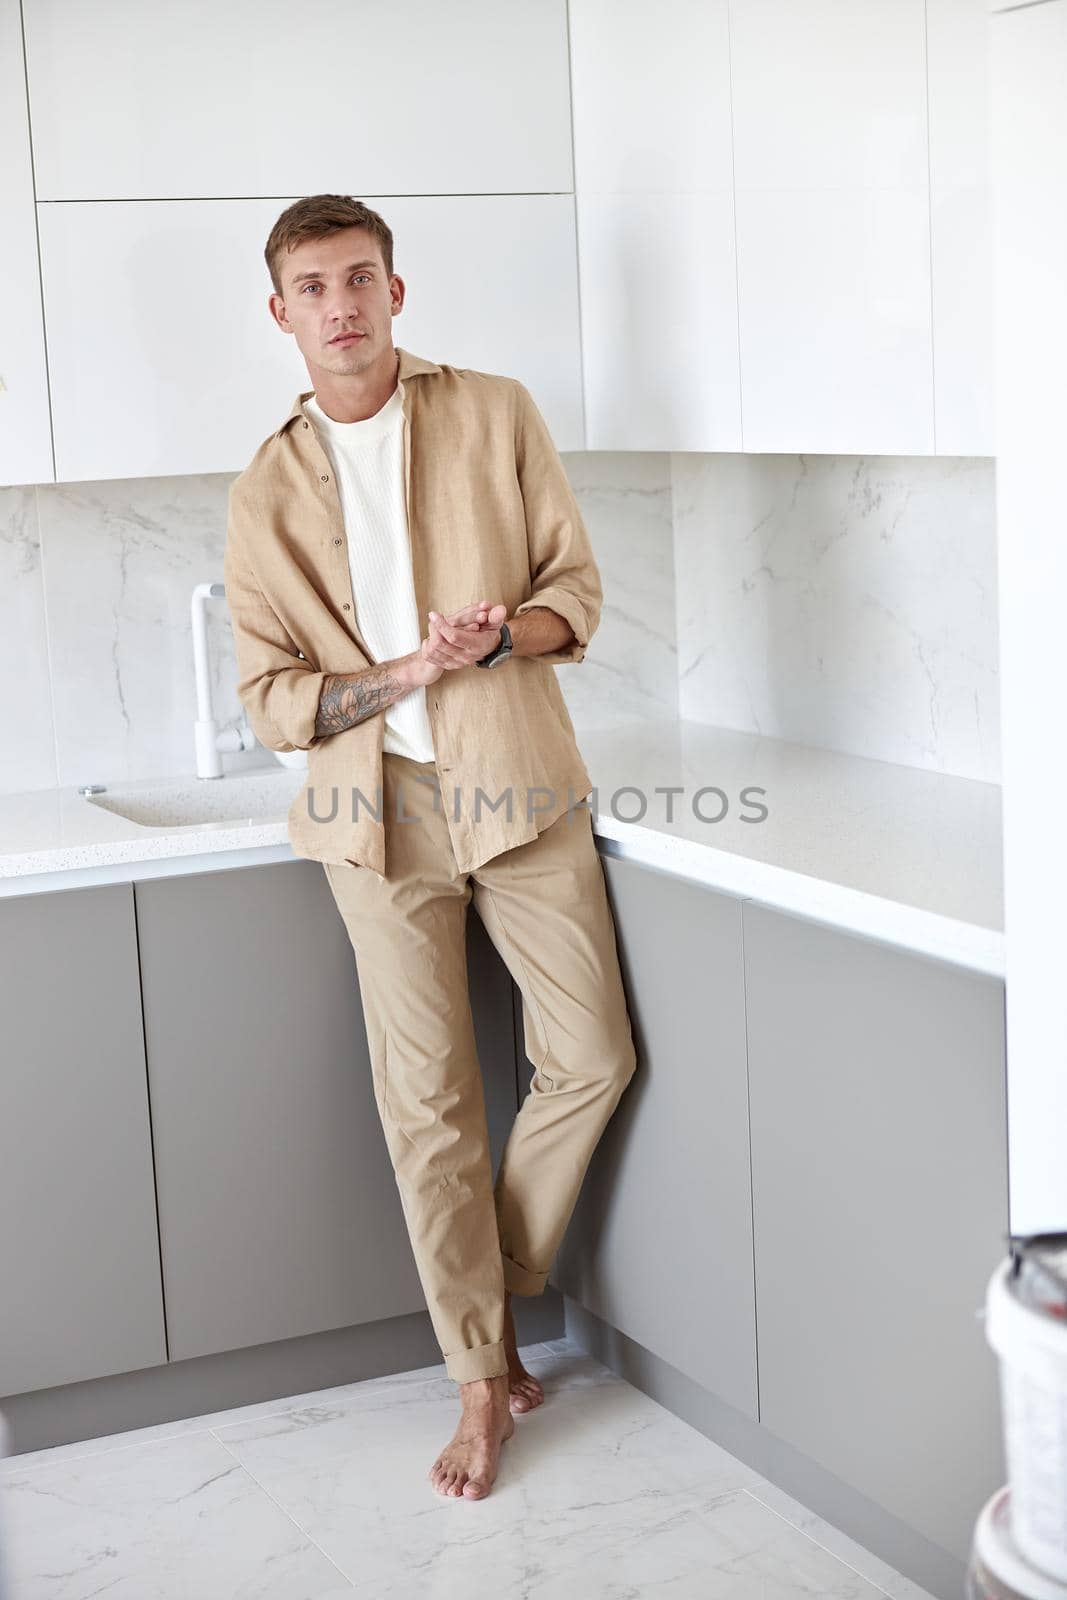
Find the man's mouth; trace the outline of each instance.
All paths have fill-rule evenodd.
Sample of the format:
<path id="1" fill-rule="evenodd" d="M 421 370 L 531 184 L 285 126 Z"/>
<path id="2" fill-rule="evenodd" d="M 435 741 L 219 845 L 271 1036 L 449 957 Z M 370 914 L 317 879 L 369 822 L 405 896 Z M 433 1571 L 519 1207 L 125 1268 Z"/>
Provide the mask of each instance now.
<path id="1" fill-rule="evenodd" d="M 365 336 L 360 333 L 351 333 L 338 336 L 330 341 L 331 344 L 340 345 L 357 341 Z"/>

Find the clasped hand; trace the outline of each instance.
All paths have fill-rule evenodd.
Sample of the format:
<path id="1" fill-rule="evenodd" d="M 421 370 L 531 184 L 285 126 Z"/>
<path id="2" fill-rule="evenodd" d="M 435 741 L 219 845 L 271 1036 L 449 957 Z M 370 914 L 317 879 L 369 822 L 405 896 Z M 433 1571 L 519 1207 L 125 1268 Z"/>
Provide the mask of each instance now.
<path id="1" fill-rule="evenodd" d="M 429 636 L 421 642 L 420 652 L 425 660 L 445 670 L 453 670 L 471 665 L 492 652 L 500 642 L 500 626 L 507 616 L 507 607 L 503 604 L 490 605 L 484 598 L 445 617 L 434 611 L 429 611 Z"/>

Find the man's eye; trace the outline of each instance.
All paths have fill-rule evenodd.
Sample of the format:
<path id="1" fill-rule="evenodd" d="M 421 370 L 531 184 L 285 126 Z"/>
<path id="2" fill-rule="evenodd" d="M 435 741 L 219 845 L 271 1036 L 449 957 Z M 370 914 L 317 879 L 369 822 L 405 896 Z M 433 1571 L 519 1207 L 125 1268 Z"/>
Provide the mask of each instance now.
<path id="1" fill-rule="evenodd" d="M 307 283 L 301 291 L 302 294 L 307 292 L 307 289 L 317 287 L 319 286 L 314 283 Z M 363 273 L 354 275 L 360 277 L 368 277 L 368 275 Z"/>

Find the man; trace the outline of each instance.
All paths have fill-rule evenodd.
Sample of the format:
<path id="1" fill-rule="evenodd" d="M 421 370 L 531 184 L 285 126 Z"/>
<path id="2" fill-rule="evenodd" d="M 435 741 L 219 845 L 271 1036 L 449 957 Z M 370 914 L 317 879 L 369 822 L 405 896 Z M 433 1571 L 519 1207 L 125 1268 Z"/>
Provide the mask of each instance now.
<path id="1" fill-rule="evenodd" d="M 402 311 L 406 286 L 393 271 L 393 235 L 380 215 L 347 196 L 320 195 L 294 203 L 275 223 L 265 251 L 274 289 L 267 304 L 278 327 L 295 338 L 313 383 L 231 486 L 225 570 L 243 704 L 259 740 L 276 751 L 308 750 L 308 782 L 289 813 L 293 850 L 322 863 L 354 950 L 377 1100 L 430 1317 L 463 1406 L 458 1428 L 428 1473 L 438 1493 L 478 1498 L 489 1492 L 512 1417 L 543 1402 L 543 1388 L 520 1363 L 509 1296 L 541 1293 L 593 1150 L 637 1064 L 605 886 L 586 798 L 592 791 L 553 666 L 581 660 L 598 620 L 603 592 L 585 528 L 543 418 L 518 380 L 426 361 L 392 345 L 391 320 Z M 471 899 L 523 996 L 526 1049 L 537 1065 L 493 1183 L 482 1088 L 467 987 L 465 916 Z"/>

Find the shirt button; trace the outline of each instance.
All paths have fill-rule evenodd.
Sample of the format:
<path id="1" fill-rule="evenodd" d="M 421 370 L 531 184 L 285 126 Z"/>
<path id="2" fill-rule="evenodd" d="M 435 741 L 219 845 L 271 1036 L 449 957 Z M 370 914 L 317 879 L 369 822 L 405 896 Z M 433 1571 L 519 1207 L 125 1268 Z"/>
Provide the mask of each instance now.
<path id="1" fill-rule="evenodd" d="M 333 542 L 335 546 L 336 545 L 340 545 L 343 541 L 339 538 L 334 538 Z"/>
<path id="2" fill-rule="evenodd" d="M 304 420 L 302 425 L 305 429 L 309 427 L 308 421 Z"/>
<path id="3" fill-rule="evenodd" d="M 325 482 L 329 481 L 327 474 L 321 474 L 321 481 Z"/>
<path id="4" fill-rule="evenodd" d="M 350 605 L 346 601 L 343 605 L 343 609 L 346 611 L 350 610 Z"/>

